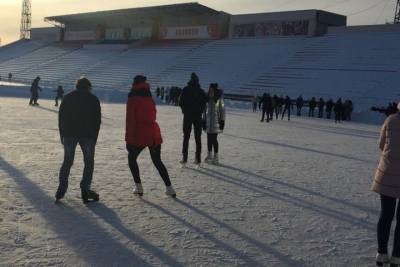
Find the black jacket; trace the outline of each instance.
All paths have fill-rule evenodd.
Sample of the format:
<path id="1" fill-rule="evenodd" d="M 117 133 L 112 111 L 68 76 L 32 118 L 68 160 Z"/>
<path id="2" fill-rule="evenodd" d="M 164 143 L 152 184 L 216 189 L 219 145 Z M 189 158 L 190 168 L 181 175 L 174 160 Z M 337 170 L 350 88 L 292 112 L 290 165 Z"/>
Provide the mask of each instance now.
<path id="1" fill-rule="evenodd" d="M 206 105 L 207 101 L 207 97 L 205 93 L 200 87 L 198 84 L 190 83 L 183 90 L 180 98 L 179 105 L 181 108 L 184 115 L 187 116 L 195 118 L 201 117 Z"/>
<path id="2" fill-rule="evenodd" d="M 60 136 L 63 137 L 90 138 L 97 140 L 101 122 L 101 110 L 100 103 L 97 97 L 88 91 L 75 90 L 65 96 L 61 104 L 59 111 L 59 126 Z"/>

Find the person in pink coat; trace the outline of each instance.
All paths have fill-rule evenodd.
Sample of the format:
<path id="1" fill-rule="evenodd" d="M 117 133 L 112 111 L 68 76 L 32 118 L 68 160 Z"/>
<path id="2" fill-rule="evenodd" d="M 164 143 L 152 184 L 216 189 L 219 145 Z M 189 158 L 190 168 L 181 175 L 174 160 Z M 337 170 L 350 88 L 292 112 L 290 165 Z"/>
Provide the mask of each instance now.
<path id="1" fill-rule="evenodd" d="M 391 267 L 400 267 L 400 204 L 397 205 L 397 214 L 396 211 L 396 205 L 400 196 L 400 113 L 398 112 L 388 117 L 385 122 L 382 128 L 379 146 L 382 151 L 382 155 L 377 169 L 374 181 L 372 186 L 372 190 L 380 195 L 381 201 L 381 212 L 377 228 L 378 252 L 376 259 L 377 265 L 380 266 L 389 263 Z M 391 226 L 395 213 L 397 221 L 394 236 L 394 242 L 391 257 L 388 256 L 388 244 Z M 397 108 L 400 110 L 400 102 Z"/>

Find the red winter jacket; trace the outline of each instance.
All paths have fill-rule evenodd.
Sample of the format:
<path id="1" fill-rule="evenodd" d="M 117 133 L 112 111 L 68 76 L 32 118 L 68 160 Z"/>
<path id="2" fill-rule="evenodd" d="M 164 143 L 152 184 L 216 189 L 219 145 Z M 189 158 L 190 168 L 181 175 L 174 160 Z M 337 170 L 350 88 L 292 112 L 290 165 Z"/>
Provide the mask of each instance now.
<path id="1" fill-rule="evenodd" d="M 144 82 L 133 86 L 128 98 L 126 116 L 126 132 L 125 139 L 127 144 L 139 147 L 154 147 L 162 144 L 162 139 L 159 126 L 156 121 L 156 107 L 151 95 L 149 83 Z"/>

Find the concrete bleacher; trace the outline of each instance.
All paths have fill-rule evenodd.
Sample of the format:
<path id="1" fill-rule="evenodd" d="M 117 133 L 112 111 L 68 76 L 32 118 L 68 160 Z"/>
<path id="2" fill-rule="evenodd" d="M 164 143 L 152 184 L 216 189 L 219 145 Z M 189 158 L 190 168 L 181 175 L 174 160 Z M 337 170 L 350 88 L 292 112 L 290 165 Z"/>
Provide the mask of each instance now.
<path id="1" fill-rule="evenodd" d="M 288 57 L 283 63 L 277 64 L 271 69 L 267 70 L 256 78 L 243 84 L 242 88 L 258 90 L 260 93 L 267 92 L 296 97 L 300 94 L 307 98 L 314 96 L 319 97 L 336 99 L 341 97 L 355 101 L 357 110 L 365 110 L 374 105 L 385 105 L 390 101 L 394 101 L 398 93 L 398 85 L 400 81 L 399 73 L 400 45 L 400 35 L 396 32 L 361 32 L 349 34 L 331 34 L 321 37 L 308 39 L 303 49 Z"/>
<path id="2" fill-rule="evenodd" d="M 200 47 L 204 45 L 208 41 L 165 41 L 163 42 L 152 43 L 140 46 L 134 47 L 116 56 L 109 61 L 97 65 L 87 70 L 86 75 L 92 82 L 96 88 L 114 90 L 129 90 L 132 80 L 135 75 L 142 74 L 148 76 L 150 80 L 158 74 L 172 65 L 177 61 L 187 57 Z"/>
<path id="3" fill-rule="evenodd" d="M 192 40 L 145 42 L 129 45 L 112 45 L 52 44 L 39 47 L 28 41 L 15 44 L 0 50 L 0 58 L 4 58 L 8 51 L 16 51 L 13 58 L 0 62 L 0 74 L 3 78 L 11 71 L 17 80 L 31 81 L 35 76 L 41 76 L 44 83 L 54 86 L 60 84 L 69 89 L 80 75 L 85 75 L 93 82 L 94 89 L 128 91 L 133 77 L 138 74 L 143 74 L 148 77 L 153 89 L 158 86 L 185 86 L 192 72 L 196 72 L 199 76 L 203 88 L 207 89 L 209 83 L 218 82 L 226 93 L 246 96 L 268 92 L 273 94 L 288 95 L 293 98 L 301 94 L 304 98 L 319 97 L 336 99 L 340 96 L 354 100 L 357 109 L 366 109 L 372 105 L 384 105 L 398 96 L 400 47 L 399 31 L 388 31 L 368 31 L 345 33 L 336 32 L 319 37 L 284 37 L 250 38 L 215 40 Z M 21 46 L 26 46 L 33 51 L 25 53 Z"/>
<path id="4" fill-rule="evenodd" d="M 40 66 L 44 64 L 48 64 L 52 60 L 59 58 L 67 54 L 76 49 L 76 47 L 67 47 L 55 45 L 47 45 L 31 52 L 15 58 L 0 63 L 0 73 L 4 78 L 9 73 L 13 73 L 13 79 L 17 81 L 31 81 L 37 75 L 40 70 Z"/>
<path id="5" fill-rule="evenodd" d="M 42 47 L 46 45 L 44 44 L 39 42 L 35 42 L 27 40 L 20 40 L 14 43 L 1 47 L 0 48 L 0 63 L 15 58 L 17 58 L 23 55 L 31 52 Z"/>

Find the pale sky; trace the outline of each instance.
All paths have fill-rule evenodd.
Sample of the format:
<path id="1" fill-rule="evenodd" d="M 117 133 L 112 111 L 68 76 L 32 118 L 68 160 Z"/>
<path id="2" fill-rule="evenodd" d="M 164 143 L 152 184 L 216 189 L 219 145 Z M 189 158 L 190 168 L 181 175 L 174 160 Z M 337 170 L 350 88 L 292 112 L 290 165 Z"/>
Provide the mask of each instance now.
<path id="1" fill-rule="evenodd" d="M 278 11 L 306 9 L 320 9 L 342 14 L 349 15 L 348 20 L 348 25 L 375 24 L 380 24 L 393 21 L 395 10 L 397 0 L 199 0 L 201 4 L 211 7 L 217 10 L 222 10 L 232 14 L 269 12 Z M 58 15 L 94 11 L 157 5 L 192 2 L 197 0 L 107 0 L 32 0 L 32 27 L 45 27 L 50 25 L 44 22 L 44 17 Z M 2 45 L 17 40 L 19 36 L 20 16 L 22 4 L 22 0 L 0 0 L 0 37 L 2 41 Z"/>

